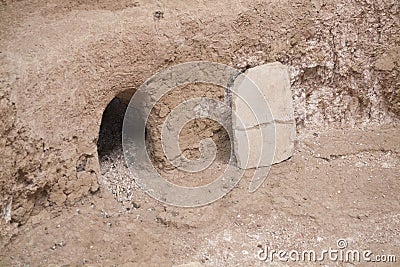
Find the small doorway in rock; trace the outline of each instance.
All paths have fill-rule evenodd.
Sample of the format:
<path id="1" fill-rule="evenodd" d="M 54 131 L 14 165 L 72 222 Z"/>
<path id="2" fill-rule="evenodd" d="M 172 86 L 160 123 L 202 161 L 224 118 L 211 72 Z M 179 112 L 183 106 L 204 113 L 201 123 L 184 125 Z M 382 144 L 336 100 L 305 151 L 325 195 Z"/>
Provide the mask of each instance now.
<path id="1" fill-rule="evenodd" d="M 122 144 L 122 131 L 124 118 L 128 103 L 117 96 L 113 99 L 110 102 L 104 111 L 101 123 L 97 145 L 100 167 L 103 184 L 104 187 L 111 192 L 116 200 L 122 203 L 124 207 L 129 211 L 132 207 L 132 199 L 135 191 L 138 189 L 125 162 Z"/>
<path id="2" fill-rule="evenodd" d="M 97 144 L 98 153 L 100 161 L 102 160 L 107 160 L 107 157 L 122 153 L 122 130 L 124 115 L 127 109 L 127 105 L 117 97 L 113 98 L 104 111 L 101 123 L 99 134 L 99 138 Z"/>

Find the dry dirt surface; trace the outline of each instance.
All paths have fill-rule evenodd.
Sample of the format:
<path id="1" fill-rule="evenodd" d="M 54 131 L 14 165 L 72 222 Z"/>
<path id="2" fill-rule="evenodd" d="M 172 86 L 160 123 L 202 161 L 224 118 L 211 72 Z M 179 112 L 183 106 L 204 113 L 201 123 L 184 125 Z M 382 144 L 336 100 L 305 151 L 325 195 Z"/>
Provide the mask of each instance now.
<path id="1" fill-rule="evenodd" d="M 212 266 L 250 266 L 267 265 L 257 259 L 257 252 L 266 245 L 274 249 L 320 250 L 337 247 L 338 239 L 345 238 L 349 248 L 374 251 L 374 255 L 396 255 L 400 262 L 400 200 L 399 196 L 400 94 L 400 2 L 396 0 L 308 0 L 134 1 L 81 0 L 71 1 L 0 0 L 0 266 L 94 266 L 167 266 L 188 263 Z M 298 138 L 295 153 L 289 160 L 274 166 L 262 187 L 254 193 L 247 192 L 251 171 L 247 173 L 234 190 L 217 202 L 197 209 L 176 208 L 160 204 L 140 191 L 127 170 L 120 145 L 120 128 L 125 104 L 141 84 L 157 72 L 180 63 L 200 60 L 218 62 L 241 70 L 278 60 L 289 67 Z M 212 121 L 194 121 L 184 129 L 182 137 L 188 157 L 196 157 L 199 139 L 210 137 L 221 147 L 219 160 L 205 173 L 190 177 L 170 168 L 159 146 L 159 127 L 168 112 L 187 97 L 206 96 L 221 100 L 223 92 L 216 88 L 190 86 L 161 98 L 147 125 L 148 140 L 155 165 L 171 181 L 187 185 L 208 182 L 223 169 L 229 150 L 226 133 Z"/>
<path id="2" fill-rule="evenodd" d="M 259 247 L 267 244 L 273 249 L 295 250 L 299 251 L 310 250 L 336 249 L 338 239 L 345 239 L 349 249 L 370 250 L 376 255 L 397 255 L 397 261 L 400 256 L 400 203 L 398 193 L 400 189 L 400 128 L 381 127 L 373 129 L 334 130 L 300 137 L 294 157 L 273 167 L 267 179 L 260 189 L 254 193 L 247 192 L 249 176 L 245 176 L 234 190 L 222 199 L 202 208 L 177 208 L 163 205 L 137 190 L 133 192 L 132 201 L 134 207 L 125 206 L 107 193 L 86 198 L 56 215 L 44 211 L 30 218 L 23 231 L 9 243 L 1 253 L 3 265 L 36 266 L 168 266 L 194 262 L 207 266 L 266 266 L 257 257 Z M 114 167 L 107 171 L 109 175 L 124 171 L 124 165 L 115 158 Z M 329 265 L 354 266 L 350 264 L 328 260 L 322 263 Z M 305 262 L 294 263 L 289 261 L 289 265 L 318 265 L 321 263 Z M 277 266 L 288 265 L 274 259 Z M 372 267 L 377 263 L 369 263 Z"/>

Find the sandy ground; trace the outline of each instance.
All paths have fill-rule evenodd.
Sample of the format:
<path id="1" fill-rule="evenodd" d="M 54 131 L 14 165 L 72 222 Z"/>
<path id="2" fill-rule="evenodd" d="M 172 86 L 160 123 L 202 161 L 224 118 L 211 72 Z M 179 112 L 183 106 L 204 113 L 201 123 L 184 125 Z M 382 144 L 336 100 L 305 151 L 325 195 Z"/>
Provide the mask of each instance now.
<path id="1" fill-rule="evenodd" d="M 270 261 L 262 262 L 258 257 L 259 248 L 291 251 L 315 250 L 318 254 L 325 249 L 338 249 L 337 240 L 344 239 L 347 243 L 345 250 L 372 250 L 371 260 L 377 255 L 397 255 L 397 263 L 386 264 L 390 266 L 399 266 L 400 258 L 400 203 L 399 199 L 400 181 L 400 127 L 387 126 L 373 129 L 339 129 L 300 136 L 294 156 L 281 164 L 274 165 L 267 179 L 260 189 L 254 193 L 247 192 L 250 172 L 240 182 L 237 187 L 222 199 L 204 207 L 191 209 L 166 206 L 145 195 L 132 184 L 130 206 L 117 201 L 109 191 L 110 186 L 105 183 L 102 192 L 55 216 L 46 210 L 31 218 L 22 233 L 13 239 L 1 252 L 1 266 L 93 266 L 170 266 L 193 262 L 207 266 L 265 266 Z M 349 263 L 328 260 L 327 256 L 325 262 L 280 262 L 276 257 L 272 265 L 327 265 L 347 266 L 360 265 L 375 266 L 376 263 Z M 111 156 L 112 165 L 103 165 L 103 174 L 106 180 L 126 172 L 123 161 L 118 161 L 118 157 Z"/>
<path id="2" fill-rule="evenodd" d="M 0 266 L 166 266 L 186 264 L 210 266 L 295 266 L 299 265 L 376 266 L 377 263 L 331 261 L 327 259 L 323 262 L 281 262 L 276 258 L 262 261 L 257 257 L 260 249 L 295 251 L 313 250 L 319 253 L 346 243 L 343 250 L 371 251 L 371 261 L 380 256 L 396 255 L 397 263 L 386 263 L 385 266 L 400 266 L 400 153 L 400 127 L 372 125 L 398 122 L 399 108 L 398 64 L 399 60 L 399 5 L 395 0 L 309 1 L 232 1 L 168 1 L 30 1 L 2 0 L 0 4 L 1 86 L 0 99 L 0 135 L 7 137 L 0 150 L 5 161 L 0 170 L 0 201 L 14 197 L 12 219 L 15 234 L 8 243 L 0 245 Z M 166 206 L 144 194 L 130 178 L 119 148 L 113 146 L 103 155 L 99 154 L 102 170 L 96 170 L 96 179 L 86 174 L 87 182 L 77 183 L 77 161 L 83 154 L 97 162 L 96 142 L 102 113 L 110 100 L 129 88 L 136 88 L 152 74 L 166 66 L 192 60 L 211 60 L 242 68 L 278 61 L 290 66 L 297 127 L 300 132 L 293 157 L 273 167 L 264 184 L 254 194 L 247 191 L 251 175 L 251 170 L 230 193 L 220 200 L 204 207 L 192 209 Z M 174 173 L 169 174 L 172 181 L 187 184 L 208 182 L 220 170 L 221 162 L 216 162 L 208 175 L 189 177 Z M 370 125 L 366 129 L 335 128 L 331 125 Z M 97 191 L 97 177 L 103 184 L 101 190 Z M 326 127 L 332 130 L 312 132 Z"/>

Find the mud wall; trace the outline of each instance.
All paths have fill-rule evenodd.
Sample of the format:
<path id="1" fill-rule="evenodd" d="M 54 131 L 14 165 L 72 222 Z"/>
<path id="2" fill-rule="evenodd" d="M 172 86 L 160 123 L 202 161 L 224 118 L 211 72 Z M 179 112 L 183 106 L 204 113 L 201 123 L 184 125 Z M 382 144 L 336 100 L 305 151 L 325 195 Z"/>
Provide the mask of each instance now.
<path id="1" fill-rule="evenodd" d="M 134 90 L 155 72 L 171 65 L 194 60 L 210 60 L 243 69 L 268 62 L 279 61 L 290 67 L 296 119 L 299 132 L 337 126 L 344 127 L 397 122 L 400 116 L 399 58 L 400 52 L 399 2 L 395 0 L 381 1 L 358 0 L 346 1 L 275 1 L 261 2 L 251 1 L 223 1 L 198 4 L 188 2 L 165 4 L 155 3 L 126 3 L 122 1 L 116 5 L 105 1 L 74 4 L 54 1 L 49 5 L 27 1 L 4 1 L 0 3 L 1 39 L 0 144 L 1 148 L 0 209 L 2 229 L 9 232 L 21 225 L 32 215 L 47 207 L 56 211 L 77 201 L 86 195 L 98 192 L 101 182 L 96 145 L 103 111 L 111 100 L 121 92 Z M 169 108 L 177 104 L 178 98 L 161 104 Z"/>

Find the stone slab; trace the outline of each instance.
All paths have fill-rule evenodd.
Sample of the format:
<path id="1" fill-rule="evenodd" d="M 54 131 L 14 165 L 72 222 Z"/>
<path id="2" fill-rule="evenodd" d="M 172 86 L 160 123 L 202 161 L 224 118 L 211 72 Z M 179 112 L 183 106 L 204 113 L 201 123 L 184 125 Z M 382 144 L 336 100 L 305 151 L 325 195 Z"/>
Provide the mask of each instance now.
<path id="1" fill-rule="evenodd" d="M 296 129 L 295 125 L 293 104 L 288 71 L 287 67 L 278 62 L 259 66 L 249 69 L 235 80 L 233 87 L 232 106 L 233 110 L 232 123 L 234 138 L 234 148 L 238 166 L 243 169 L 269 166 L 287 159 L 293 154 Z"/>

